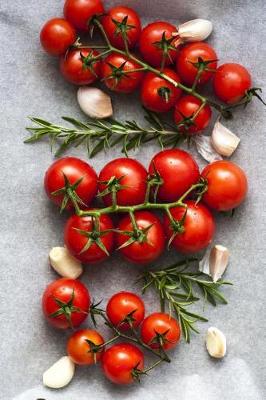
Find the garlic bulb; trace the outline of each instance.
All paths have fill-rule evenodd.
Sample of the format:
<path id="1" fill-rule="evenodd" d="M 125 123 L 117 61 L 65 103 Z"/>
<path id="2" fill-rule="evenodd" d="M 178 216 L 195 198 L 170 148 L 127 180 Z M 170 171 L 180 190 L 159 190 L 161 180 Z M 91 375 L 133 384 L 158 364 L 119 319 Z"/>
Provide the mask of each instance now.
<path id="1" fill-rule="evenodd" d="M 55 363 L 47 370 L 44 372 L 43 377 L 43 384 L 46 386 L 50 388 L 57 389 L 62 388 L 68 385 L 72 379 L 74 375 L 75 369 L 75 365 L 72 361 L 69 356 L 65 356 L 61 358 Z"/>
<path id="2" fill-rule="evenodd" d="M 240 139 L 232 132 L 222 124 L 218 121 L 217 121 L 214 126 L 213 131 L 211 137 L 211 141 L 212 145 L 216 151 L 220 154 L 224 156 L 229 157 L 231 156 L 238 146 L 240 142 Z"/>
<path id="3" fill-rule="evenodd" d="M 208 352 L 211 357 L 218 358 L 222 358 L 225 356 L 226 352 L 226 338 L 224 334 L 218 328 L 214 327 L 210 327 L 207 332 L 206 341 L 206 347 Z"/>
<path id="4" fill-rule="evenodd" d="M 229 250 L 225 247 L 221 245 L 216 245 L 209 251 L 211 252 L 207 252 L 199 264 L 199 270 L 204 273 L 212 277 L 213 281 L 216 282 L 221 278 L 225 271 L 228 265 L 229 261 Z"/>
<path id="5" fill-rule="evenodd" d="M 73 257 L 65 247 L 55 247 L 50 250 L 49 256 L 49 260 L 51 265 L 58 274 L 64 277 L 72 279 L 76 279 L 82 274 L 83 270 L 81 262 Z"/>
<path id="6" fill-rule="evenodd" d="M 176 44 L 175 42 L 175 46 L 176 45 L 186 42 L 193 42 L 202 41 L 206 39 L 211 33 L 213 29 L 213 25 L 210 21 L 203 19 L 195 19 L 184 23 L 179 26 L 176 34 L 174 35 L 178 37 Z"/>
<path id="7" fill-rule="evenodd" d="M 78 89 L 77 94 L 77 100 L 80 107 L 85 114 L 92 118 L 97 118 L 101 119 L 113 116 L 113 110 L 110 96 L 105 93 L 101 90 L 97 88 L 83 86 Z"/>
<path id="8" fill-rule="evenodd" d="M 198 152 L 204 159 L 210 163 L 215 161 L 222 160 L 222 158 L 216 151 L 213 147 L 212 145 L 210 136 L 196 135 L 194 136 L 192 140 L 196 146 L 196 148 Z"/>

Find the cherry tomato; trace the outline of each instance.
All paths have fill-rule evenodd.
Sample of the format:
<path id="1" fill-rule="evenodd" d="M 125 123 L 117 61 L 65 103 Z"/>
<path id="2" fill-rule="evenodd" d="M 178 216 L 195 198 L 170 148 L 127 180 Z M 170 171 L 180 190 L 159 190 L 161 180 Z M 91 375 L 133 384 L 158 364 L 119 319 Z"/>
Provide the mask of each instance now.
<path id="1" fill-rule="evenodd" d="M 40 33 L 40 38 L 41 44 L 44 49 L 48 54 L 56 56 L 64 55 L 68 48 L 75 42 L 76 38 L 76 31 L 68 21 L 62 18 L 53 18 L 45 23 Z"/>
<path id="2" fill-rule="evenodd" d="M 181 95 L 182 91 L 178 88 L 164 79 L 149 71 L 145 76 L 142 83 L 141 92 L 141 100 L 143 105 L 148 109 L 155 112 L 166 112 L 170 110 L 175 104 L 177 100 Z M 163 71 L 164 74 L 168 76 L 176 82 L 180 82 L 180 78 L 174 71 L 166 67 Z"/>
<path id="3" fill-rule="evenodd" d="M 219 211 L 226 211 L 231 210 L 239 206 L 244 200 L 246 196 L 248 188 L 247 178 L 243 170 L 237 165 L 229 161 L 224 160 L 220 161 L 217 161 L 210 164 L 205 167 L 202 172 L 202 177 L 207 180 L 207 190 L 203 197 L 203 201 L 210 207 Z"/>
<path id="4" fill-rule="evenodd" d="M 83 31 L 88 30 L 90 21 L 93 16 L 102 14 L 104 12 L 104 8 L 100 0 L 66 0 L 64 7 L 64 15 L 67 20 L 77 29 Z"/>
<path id="5" fill-rule="evenodd" d="M 59 329 L 66 329 L 70 327 L 78 327 L 87 317 L 91 301 L 89 293 L 83 283 L 77 280 L 65 278 L 61 278 L 50 283 L 45 290 L 43 294 L 42 303 L 43 313 L 50 324 Z"/>
<path id="6" fill-rule="evenodd" d="M 181 332 L 179 323 L 172 317 L 168 313 L 157 312 L 152 314 L 145 318 L 142 324 L 141 329 L 141 339 L 152 348 L 157 349 L 160 347 L 160 340 L 162 340 L 163 348 L 165 350 L 169 350 L 173 348 L 177 345 L 179 341 L 181 336 Z"/>
<path id="7" fill-rule="evenodd" d="M 119 326 L 119 330 L 127 330 L 130 328 L 130 324 L 127 322 L 122 322 L 128 317 L 131 319 L 132 325 L 135 329 L 140 325 L 144 318 L 145 311 L 145 307 L 143 302 L 141 298 L 137 295 L 130 292 L 122 291 L 112 296 L 108 302 L 106 309 L 106 312 L 109 319 L 114 326 Z"/>
<path id="8" fill-rule="evenodd" d="M 108 187 L 107 183 L 112 179 L 112 181 L 109 186 L 111 188 L 115 188 L 119 189 L 117 193 L 117 204 L 122 206 L 139 204 L 144 202 L 147 184 L 146 185 L 147 177 L 147 172 L 143 165 L 136 160 L 128 158 L 118 158 L 105 165 L 99 175 L 99 191 L 103 193 L 107 190 L 108 192 Z M 112 204 L 112 196 L 108 193 L 102 197 L 105 205 L 108 206 Z"/>
<path id="9" fill-rule="evenodd" d="M 175 49 L 171 48 L 174 39 L 171 35 L 177 31 L 176 27 L 167 22 L 161 21 L 157 21 L 159 22 L 154 22 L 146 26 L 141 33 L 140 40 L 140 51 L 142 56 L 144 60 L 153 66 L 157 67 L 166 66 L 171 64 L 175 61 L 177 53 Z M 168 47 L 168 51 L 163 51 L 163 49 L 167 49 Z"/>
<path id="10" fill-rule="evenodd" d="M 81 208 L 85 205 L 89 205 L 97 193 L 97 177 L 96 173 L 92 167 L 84 161 L 74 157 L 65 157 L 54 162 L 45 173 L 44 184 L 47 195 L 54 203 L 62 208 L 69 209 L 73 208 L 73 204 L 69 198 L 67 191 L 70 187 L 75 193 L 77 202 Z"/>
<path id="11" fill-rule="evenodd" d="M 107 230 L 113 229 L 113 223 L 109 216 L 106 214 L 99 217 L 99 226 L 100 234 L 96 231 L 95 221 L 89 216 L 82 217 L 74 215 L 69 218 L 65 226 L 64 235 L 65 245 L 74 257 L 85 263 L 91 263 L 100 262 L 106 259 L 113 249 L 114 237 L 113 232 L 103 233 Z M 105 248 L 105 251 L 102 249 Z"/>
<path id="12" fill-rule="evenodd" d="M 192 124 L 185 124 L 187 123 L 182 124 L 185 118 L 191 118 L 197 112 L 201 105 L 201 100 L 191 95 L 185 95 L 180 98 L 177 102 L 175 106 L 174 118 L 176 124 L 180 124 L 178 129 L 182 132 L 185 132 L 193 134 L 203 130 L 208 126 L 211 119 L 212 113 L 210 106 L 207 104 L 199 111 L 197 115 L 194 119 Z"/>
<path id="13" fill-rule="evenodd" d="M 140 84 L 144 75 L 142 71 L 128 72 L 129 71 L 141 68 L 141 66 L 135 62 L 130 60 L 126 56 L 116 53 L 112 53 L 104 59 L 102 63 L 102 67 L 101 72 L 105 85 L 110 89 L 116 92 L 125 93 L 130 93 L 136 90 Z"/>
<path id="14" fill-rule="evenodd" d="M 83 329 L 77 331 L 72 334 L 68 340 L 67 345 L 67 352 L 69 356 L 75 364 L 84 365 L 89 365 L 94 364 L 101 359 L 103 352 L 103 347 L 96 352 L 94 352 L 92 347 L 91 342 L 96 346 L 100 346 L 104 343 L 104 339 L 97 331 L 89 329 Z"/>
<path id="15" fill-rule="evenodd" d="M 230 104 L 237 103 L 241 98 L 245 96 L 247 90 L 251 88 L 252 83 L 250 74 L 246 68 L 239 64 L 233 63 L 227 63 L 220 66 L 217 70 L 214 79 L 213 83 L 214 91 L 217 97 L 224 102 Z"/>
<path id="16" fill-rule="evenodd" d="M 99 60 L 91 63 L 90 59 L 97 56 L 99 54 L 97 51 L 88 49 L 74 49 L 69 51 L 66 55 L 61 57 L 60 62 L 60 70 L 65 79 L 70 82 L 77 85 L 88 85 L 96 81 L 100 75 L 101 62 Z"/>
<path id="17" fill-rule="evenodd" d="M 127 215 L 119 222 L 118 229 L 121 231 L 125 231 L 132 232 L 132 236 L 121 233 L 117 234 L 117 244 L 123 256 L 131 262 L 141 264 L 151 263 L 157 259 L 162 253 L 165 247 L 165 236 L 161 222 L 155 215 L 148 211 L 139 211 L 134 213 L 136 222 L 138 228 L 138 232 L 134 233 L 134 229 L 129 215 Z M 136 240 L 128 245 L 125 244 L 132 239 Z"/>
<path id="18" fill-rule="evenodd" d="M 188 85 L 193 85 L 193 84 L 198 72 L 197 64 L 200 61 L 206 62 L 213 61 L 213 62 L 207 64 L 205 68 L 210 69 L 213 71 L 204 70 L 200 76 L 198 83 L 203 84 L 210 80 L 214 75 L 214 73 L 217 67 L 217 55 L 213 48 L 208 44 L 204 42 L 196 42 L 188 44 L 181 48 L 178 54 L 176 62 L 176 68 L 177 72 L 180 77 L 182 82 Z"/>
<path id="19" fill-rule="evenodd" d="M 131 8 L 124 6 L 117 6 L 110 9 L 108 13 L 103 17 L 101 21 L 105 31 L 112 45 L 117 48 L 121 49 L 125 48 L 122 32 L 126 37 L 129 49 L 133 48 L 136 44 L 139 39 L 141 31 L 141 22 L 139 17 L 137 13 Z"/>
<path id="20" fill-rule="evenodd" d="M 187 208 L 181 207 L 175 207 L 170 209 L 171 214 L 177 222 L 181 222 L 184 217 L 184 224 L 181 223 L 181 233 L 177 232 L 172 241 L 172 246 L 178 251 L 182 253 L 187 254 L 198 252 L 206 248 L 212 241 L 215 231 L 215 224 L 213 216 L 207 208 L 202 204 L 197 204 L 193 201 L 186 201 Z M 165 215 L 164 222 L 165 231 L 168 239 L 172 238 L 174 231 L 171 225 L 169 217 Z"/>
<path id="21" fill-rule="evenodd" d="M 157 192 L 158 199 L 164 202 L 172 202 L 176 201 L 194 184 L 198 182 L 200 176 L 199 169 L 197 164 L 190 154 L 185 151 L 178 149 L 168 149 L 160 152 L 155 155 L 152 160 L 149 167 L 149 173 L 151 177 L 157 175 L 158 173 L 160 182 L 158 193 Z"/>
<path id="22" fill-rule="evenodd" d="M 135 369 L 142 371 L 144 367 L 144 354 L 139 348 L 132 344 L 128 343 L 120 343 L 112 346 L 107 349 L 104 353 L 102 359 L 102 365 L 103 371 L 105 375 L 108 379 L 114 383 L 119 384 L 130 384 L 134 382 L 133 374 Z"/>

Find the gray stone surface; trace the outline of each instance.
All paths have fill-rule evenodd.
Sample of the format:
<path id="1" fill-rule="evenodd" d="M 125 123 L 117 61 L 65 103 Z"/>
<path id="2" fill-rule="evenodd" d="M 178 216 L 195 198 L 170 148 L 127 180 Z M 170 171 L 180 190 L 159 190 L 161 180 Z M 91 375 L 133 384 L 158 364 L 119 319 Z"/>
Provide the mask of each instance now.
<path id="1" fill-rule="evenodd" d="M 157 369 L 139 385 L 127 388 L 114 387 L 103 378 L 98 368 L 79 368 L 73 381 L 67 389 L 58 392 L 42 389 L 41 373 L 64 353 L 66 336 L 47 326 L 41 314 L 40 299 L 46 284 L 57 277 L 48 266 L 47 257 L 50 247 L 62 244 L 62 230 L 65 218 L 60 216 L 44 195 L 42 184 L 44 172 L 52 160 L 47 144 L 23 145 L 27 115 L 40 116 L 58 122 L 61 115 L 83 117 L 75 101 L 75 88 L 65 83 L 58 71 L 57 61 L 45 55 L 39 47 L 38 34 L 43 21 L 60 14 L 63 1 L 0 0 L 0 42 L 1 144 L 0 148 L 1 170 L 0 180 L 1 194 L 0 210 L 1 214 L 0 290 L 1 296 L 1 383 L 0 400 L 35 400 L 40 397 L 49 400 L 121 399 L 194 400 L 262 400 L 266 398 L 265 341 L 265 244 L 266 240 L 265 221 L 266 216 L 265 199 L 266 174 L 265 151 L 265 133 L 266 111 L 256 100 L 245 111 L 240 110 L 228 125 L 241 137 L 241 144 L 233 159 L 247 171 L 250 189 L 248 198 L 233 219 L 219 216 L 216 241 L 229 246 L 232 252 L 230 267 L 225 276 L 236 284 L 225 291 L 229 301 L 229 306 L 206 307 L 209 323 L 200 325 L 201 334 L 193 337 L 191 345 L 182 343 L 172 356 L 172 363 Z M 216 48 L 221 62 L 226 60 L 240 62 L 251 70 L 255 86 L 265 87 L 266 38 L 265 31 L 265 0 L 248 1 L 192 0 L 188 2 L 179 0 L 160 1 L 137 0 L 124 2 L 135 6 L 147 20 L 170 17 L 176 22 L 198 17 L 212 19 L 215 29 L 210 41 Z M 131 289 L 139 269 L 125 263 L 117 256 L 101 266 L 88 267 L 83 278 L 95 298 L 106 300 L 114 292 L 123 289 Z M 214 325 L 223 330 L 228 339 L 228 354 L 224 360 L 216 362 L 210 359 L 204 348 L 204 336 L 208 325 Z M 130 96 L 114 97 L 115 114 L 121 118 L 141 118 L 141 110 Z M 99 155 L 92 163 L 98 172 L 106 161 L 118 155 L 119 151 L 114 150 L 106 155 Z M 137 152 L 135 156 L 146 164 L 157 148 L 150 146 Z M 155 298 L 151 292 L 144 297 L 150 311 L 158 309 Z M 165 265 L 177 257 L 172 252 L 160 260 L 160 264 Z M 70 153 L 85 157 L 84 150 L 78 149 Z"/>

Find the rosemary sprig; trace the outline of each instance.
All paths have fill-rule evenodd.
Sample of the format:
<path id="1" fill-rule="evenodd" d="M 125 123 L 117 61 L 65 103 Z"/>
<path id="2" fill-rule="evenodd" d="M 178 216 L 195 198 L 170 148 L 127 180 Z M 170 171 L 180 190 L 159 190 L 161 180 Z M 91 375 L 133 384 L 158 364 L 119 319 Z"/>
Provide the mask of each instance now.
<path id="1" fill-rule="evenodd" d="M 211 281 L 205 274 L 197 271 L 190 271 L 191 264 L 196 262 L 198 259 L 190 259 L 175 264 L 162 270 L 151 271 L 147 271 L 142 274 L 138 281 L 142 281 L 143 285 L 142 289 L 144 293 L 149 288 L 153 288 L 158 292 L 162 311 L 164 311 L 167 303 L 170 314 L 174 312 L 177 316 L 179 320 L 185 340 L 190 343 L 191 331 L 199 333 L 195 325 L 198 321 L 208 322 L 206 318 L 198 314 L 192 313 L 187 308 L 192 305 L 200 299 L 195 292 L 195 288 L 199 288 L 204 297 L 204 301 L 207 301 L 214 305 L 218 303 L 228 304 L 224 296 L 220 291 L 220 287 L 224 285 L 231 285 L 231 283 L 226 281 L 220 280 L 216 282 Z"/>

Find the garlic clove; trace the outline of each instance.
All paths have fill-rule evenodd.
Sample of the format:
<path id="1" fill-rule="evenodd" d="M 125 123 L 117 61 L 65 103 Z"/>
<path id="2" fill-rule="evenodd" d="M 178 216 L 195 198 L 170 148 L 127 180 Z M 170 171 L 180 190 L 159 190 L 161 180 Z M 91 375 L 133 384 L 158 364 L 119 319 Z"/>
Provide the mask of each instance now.
<path id="1" fill-rule="evenodd" d="M 83 270 L 81 262 L 74 258 L 65 247 L 55 247 L 50 250 L 49 256 L 49 260 L 51 265 L 56 272 L 63 277 L 72 279 L 76 279 L 82 274 Z"/>
<path id="2" fill-rule="evenodd" d="M 113 116 L 113 111 L 112 104 L 110 96 L 105 93 L 101 90 L 97 88 L 83 86 L 78 89 L 77 94 L 77 100 L 80 107 L 85 114 L 92 118 L 96 118 L 101 119 Z"/>
<path id="3" fill-rule="evenodd" d="M 74 375 L 75 369 L 75 365 L 72 361 L 69 356 L 65 356 L 61 358 L 55 363 L 47 370 L 44 372 L 43 377 L 43 382 L 44 386 L 46 386 L 50 388 L 57 389 L 62 388 L 68 385 L 72 379 Z"/>
<path id="4" fill-rule="evenodd" d="M 221 155 L 223 156 L 230 157 L 234 152 L 238 146 L 240 142 L 240 138 L 237 136 L 222 124 L 218 121 L 217 121 L 214 126 L 211 137 L 211 141 L 212 145 L 217 152 Z"/>
<path id="5" fill-rule="evenodd" d="M 206 339 L 206 347 L 208 352 L 211 357 L 218 358 L 222 358 L 225 356 L 226 352 L 226 338 L 224 334 L 218 328 L 214 327 L 210 327 L 207 332 Z"/>
<path id="6" fill-rule="evenodd" d="M 229 250 L 224 246 L 220 245 L 216 245 L 208 252 L 207 252 L 199 264 L 199 270 L 205 274 L 210 275 L 215 283 L 221 278 L 225 271 L 228 265 L 229 261 Z"/>
<path id="7" fill-rule="evenodd" d="M 216 152 L 212 145 L 210 136 L 198 135 L 197 135 L 192 139 L 195 145 L 198 152 L 204 159 L 210 163 L 214 162 L 215 161 L 222 160 L 222 159 L 221 155 Z"/>
<path id="8" fill-rule="evenodd" d="M 182 43 L 187 42 L 193 42 L 202 41 L 206 39 L 212 32 L 213 28 L 213 25 L 211 21 L 203 19 L 195 19 L 186 22 L 182 24 L 178 27 L 178 30 L 176 35 L 180 38 L 180 42 Z"/>

